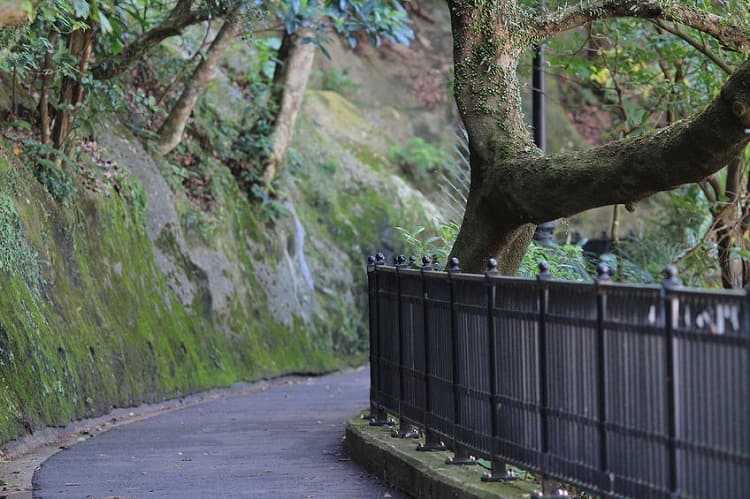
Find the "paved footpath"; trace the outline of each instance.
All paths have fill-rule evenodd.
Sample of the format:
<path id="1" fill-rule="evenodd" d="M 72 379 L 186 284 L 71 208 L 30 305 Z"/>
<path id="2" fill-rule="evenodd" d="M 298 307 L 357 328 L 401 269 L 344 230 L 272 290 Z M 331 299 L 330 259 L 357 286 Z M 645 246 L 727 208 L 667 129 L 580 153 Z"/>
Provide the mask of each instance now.
<path id="1" fill-rule="evenodd" d="M 342 441 L 346 423 L 355 413 L 368 405 L 369 371 L 363 369 L 319 378 L 302 378 L 256 393 L 210 401 L 134 423 L 117 427 L 97 437 L 75 445 L 51 457 L 34 475 L 34 498 L 219 498 L 242 497 L 283 499 L 290 498 L 359 498 L 406 497 L 363 471 L 342 452 Z"/>

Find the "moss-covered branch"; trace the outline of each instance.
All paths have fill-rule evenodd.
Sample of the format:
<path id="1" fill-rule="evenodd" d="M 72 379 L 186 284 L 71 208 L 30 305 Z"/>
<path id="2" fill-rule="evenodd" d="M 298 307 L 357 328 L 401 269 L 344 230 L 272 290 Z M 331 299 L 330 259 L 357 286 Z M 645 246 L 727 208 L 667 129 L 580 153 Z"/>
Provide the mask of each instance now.
<path id="1" fill-rule="evenodd" d="M 727 81 L 720 94 L 705 110 L 694 118 L 645 135 L 614 142 L 586 151 L 536 158 L 526 158 L 522 161 L 505 161 L 488 170 L 482 190 L 492 209 L 522 223 L 537 223 L 574 214 L 587 209 L 612 204 L 627 204 L 659 191 L 668 190 L 683 184 L 702 180 L 729 163 L 750 141 L 750 60 L 747 60 Z"/>
<path id="2" fill-rule="evenodd" d="M 117 55 L 100 62 L 93 67 L 91 71 L 95 79 L 100 80 L 111 79 L 124 71 L 140 58 L 166 38 L 178 35 L 188 26 L 210 19 L 210 12 L 205 9 L 191 10 L 192 0 L 180 0 L 160 24 L 135 39 Z"/>
<path id="3" fill-rule="evenodd" d="M 538 41 L 581 26 L 593 21 L 627 17 L 667 21 L 691 27 L 715 38 L 728 49 L 744 53 L 750 49 L 750 29 L 746 26 L 733 25 L 719 15 L 684 5 L 680 2 L 659 2 L 652 0 L 603 0 L 598 2 L 587 3 L 539 16 L 534 19 L 528 24 L 527 33 L 533 40 Z"/>

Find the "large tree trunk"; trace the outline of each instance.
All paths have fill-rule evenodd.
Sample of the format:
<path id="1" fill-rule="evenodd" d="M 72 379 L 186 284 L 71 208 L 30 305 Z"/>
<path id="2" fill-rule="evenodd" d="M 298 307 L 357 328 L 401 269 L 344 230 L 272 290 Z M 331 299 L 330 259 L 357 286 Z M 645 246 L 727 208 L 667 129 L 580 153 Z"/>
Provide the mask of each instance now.
<path id="1" fill-rule="evenodd" d="M 159 138 L 157 148 L 157 155 L 162 156 L 168 154 L 180 143 L 187 122 L 194 108 L 200 93 L 207 83 L 214 78 L 216 68 L 231 41 L 237 34 L 239 30 L 239 23 L 234 19 L 230 18 L 225 21 L 208 50 L 206 56 L 197 67 L 184 89 L 177 102 L 173 107 L 159 130 Z"/>
<path id="2" fill-rule="evenodd" d="M 274 128 L 270 138 L 271 149 L 265 162 L 261 179 L 264 185 L 270 185 L 277 176 L 292 139 L 299 111 L 301 107 L 305 90 L 312 70 L 316 47 L 311 43 L 303 43 L 304 39 L 314 35 L 307 27 L 294 34 L 285 34 L 279 53 L 280 63 L 275 72 L 272 93 L 272 98 L 278 110 L 274 122 Z"/>
<path id="3" fill-rule="evenodd" d="M 697 117 L 650 134 L 615 142 L 587 151 L 548 156 L 534 146 L 522 115 L 517 67 L 522 53 L 541 39 L 594 20 L 620 16 L 662 19 L 682 22 L 707 33 L 738 49 L 746 49 L 749 36 L 746 30 L 734 30 L 708 16 L 700 16 L 678 2 L 669 4 L 632 0 L 602 2 L 597 10 L 583 6 L 530 16 L 512 0 L 480 2 L 450 0 L 449 4 L 453 28 L 456 101 L 469 137 L 472 181 L 464 221 L 452 252 L 467 271 L 482 271 L 487 257 L 498 257 L 501 272 L 508 274 L 516 271 L 528 245 L 533 225 L 599 206 L 633 203 L 653 193 L 700 180 L 726 165 L 750 140 L 745 130 L 750 127 L 750 60 L 742 65 L 731 77 L 713 103 Z"/>
<path id="4" fill-rule="evenodd" d="M 719 264 L 721 269 L 722 285 L 725 289 L 741 289 L 746 285 L 743 260 L 736 253 L 735 248 L 746 249 L 747 244 L 744 239 L 743 216 L 743 200 L 747 195 L 747 186 L 743 179 L 743 155 L 739 155 L 727 166 L 726 181 L 724 192 L 725 199 L 718 202 L 713 214 L 716 228 L 716 238 Z"/>

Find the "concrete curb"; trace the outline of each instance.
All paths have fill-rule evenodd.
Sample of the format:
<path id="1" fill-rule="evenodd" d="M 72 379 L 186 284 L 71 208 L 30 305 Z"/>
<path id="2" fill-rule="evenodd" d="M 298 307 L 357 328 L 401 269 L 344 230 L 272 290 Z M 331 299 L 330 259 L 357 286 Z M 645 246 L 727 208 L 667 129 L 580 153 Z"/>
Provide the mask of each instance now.
<path id="1" fill-rule="evenodd" d="M 344 446 L 347 453 L 360 466 L 399 489 L 404 491 L 416 498 L 435 499 L 507 499 L 528 498 L 534 490 L 538 490 L 540 486 L 534 482 L 523 480 L 505 483 L 483 483 L 480 478 L 485 469 L 480 466 L 465 466 L 445 465 L 445 459 L 452 454 L 448 452 L 419 452 L 415 450 L 417 441 L 390 437 L 390 428 L 371 427 L 361 414 L 348 421 Z"/>

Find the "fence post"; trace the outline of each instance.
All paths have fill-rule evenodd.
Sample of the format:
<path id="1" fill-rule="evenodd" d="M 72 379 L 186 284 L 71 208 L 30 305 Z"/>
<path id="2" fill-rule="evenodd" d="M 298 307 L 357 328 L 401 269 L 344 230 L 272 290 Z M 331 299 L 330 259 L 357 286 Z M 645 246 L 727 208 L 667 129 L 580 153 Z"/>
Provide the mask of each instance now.
<path id="1" fill-rule="evenodd" d="M 378 374 L 377 367 L 377 358 L 375 354 L 375 344 L 377 325 L 375 321 L 377 320 L 377 310 L 376 306 L 377 294 L 377 288 L 375 285 L 375 265 L 376 259 L 374 255 L 370 255 L 368 259 L 367 267 L 368 283 L 369 328 L 369 352 L 370 374 L 370 413 L 366 419 L 372 419 L 377 417 L 377 378 Z"/>
<path id="2" fill-rule="evenodd" d="M 550 479 L 545 475 L 545 471 L 548 466 L 549 438 L 549 419 L 547 371 L 547 335 L 546 320 L 549 290 L 546 284 L 552 277 L 549 262 L 541 261 L 538 266 L 539 272 L 537 276 L 537 281 L 539 292 L 539 317 L 537 362 L 538 360 L 538 380 L 540 423 L 540 460 L 542 495 L 551 495 L 559 489 L 559 483 Z"/>
<path id="3" fill-rule="evenodd" d="M 491 408 L 491 430 L 492 440 L 491 451 L 492 455 L 491 470 L 482 475 L 481 480 L 485 482 L 500 482 L 514 480 L 518 478 L 512 470 L 507 468 L 506 462 L 496 460 L 498 453 L 498 445 L 497 441 L 499 424 L 498 419 L 497 382 L 496 376 L 497 372 L 497 353 L 495 337 L 495 330 L 494 309 L 496 297 L 496 286 L 491 278 L 499 277 L 498 262 L 490 257 L 485 275 L 486 279 L 487 298 L 488 342 L 490 393 L 489 399 Z"/>
<path id="4" fill-rule="evenodd" d="M 600 263 L 596 266 L 597 276 L 595 283 L 596 289 L 597 313 L 597 334 L 596 338 L 597 356 L 597 370 L 598 384 L 597 388 L 598 410 L 599 456 L 599 470 L 601 474 L 601 485 L 603 492 L 613 492 L 613 478 L 609 473 L 607 438 L 607 414 L 606 410 L 607 406 L 607 368 L 605 360 L 606 350 L 604 321 L 606 315 L 607 295 L 604 287 L 611 283 L 610 270 L 606 264 Z"/>
<path id="5" fill-rule="evenodd" d="M 406 361 L 404 349 L 403 310 L 403 305 L 401 281 L 401 270 L 407 268 L 406 257 L 400 254 L 396 259 L 397 291 L 398 302 L 397 302 L 399 363 L 398 371 L 399 375 L 399 428 L 392 431 L 392 436 L 398 438 L 418 438 L 419 434 L 415 426 L 404 418 L 402 407 L 405 397 L 405 365 Z"/>
<path id="6" fill-rule="evenodd" d="M 375 296 L 376 317 L 375 338 L 370 345 L 375 347 L 376 367 L 377 373 L 377 395 L 378 399 L 377 410 L 370 421 L 370 425 L 375 426 L 392 425 L 393 421 L 388 417 L 387 412 L 383 407 L 380 400 L 382 393 L 382 340 L 380 332 L 380 307 L 379 288 L 378 267 L 385 265 L 385 257 L 382 252 L 378 252 L 375 256 L 374 268 Z"/>
<path id="7" fill-rule="evenodd" d="M 423 333 L 425 368 L 424 378 L 425 396 L 425 412 L 423 426 L 425 442 L 418 444 L 416 450 L 430 452 L 447 450 L 447 448 L 438 436 L 430 429 L 432 410 L 432 375 L 430 371 L 430 342 L 429 319 L 428 291 L 425 279 L 425 274 L 434 270 L 430 256 L 423 256 L 422 261 L 421 273 L 424 335 Z"/>
<path id="8" fill-rule="evenodd" d="M 666 278 L 662 282 L 664 302 L 665 332 L 665 354 L 667 425 L 668 469 L 668 485 L 671 497 L 679 497 L 677 469 L 676 446 L 676 428 L 677 424 L 676 417 L 676 372 L 674 354 L 674 330 L 679 319 L 679 299 L 673 295 L 673 291 L 680 288 L 682 284 L 678 276 L 678 270 L 675 265 L 671 264 L 666 267 L 664 273 Z"/>
<path id="9" fill-rule="evenodd" d="M 461 384 L 461 379 L 458 358 L 458 327 L 456 315 L 456 309 L 455 286 L 452 276 L 461 272 L 458 258 L 453 257 L 450 261 L 447 270 L 449 279 L 450 293 L 450 319 L 452 350 L 453 405 L 453 449 L 454 456 L 447 458 L 446 464 L 459 465 L 472 465 L 477 463 L 475 457 L 470 455 L 468 449 L 458 443 L 456 428 L 461 425 L 461 406 L 460 402 Z"/>

